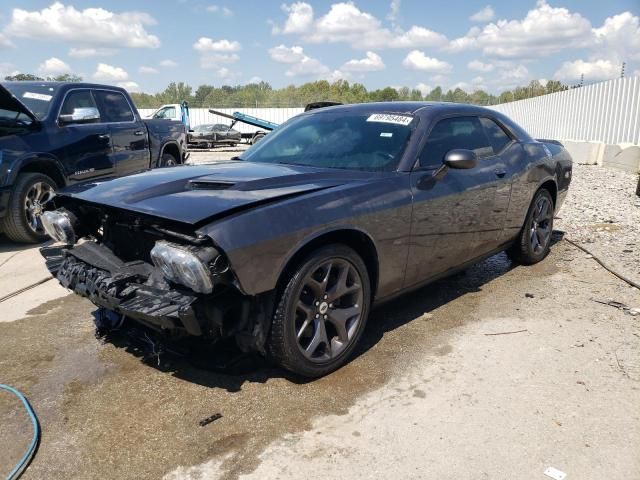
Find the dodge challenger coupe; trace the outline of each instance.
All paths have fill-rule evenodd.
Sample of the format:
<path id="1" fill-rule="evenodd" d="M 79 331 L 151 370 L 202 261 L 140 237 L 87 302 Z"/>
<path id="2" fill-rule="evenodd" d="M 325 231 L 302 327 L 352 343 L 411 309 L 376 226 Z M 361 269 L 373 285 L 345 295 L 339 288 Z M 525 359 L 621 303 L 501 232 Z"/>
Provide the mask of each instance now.
<path id="1" fill-rule="evenodd" d="M 259 143 L 231 161 L 205 166 L 176 166 L 103 182 L 99 181 L 72 186 L 58 193 L 42 220 L 47 232 L 64 245 L 42 248 L 48 267 L 64 286 L 92 300 L 96 305 L 173 337 L 192 335 L 207 339 L 234 338 L 242 350 L 259 352 L 283 367 L 304 376 L 319 377 L 345 364 L 363 333 L 372 305 L 441 278 L 504 249 L 518 263 L 531 264 L 541 261 L 549 251 L 554 215 L 566 196 L 572 173 L 572 159 L 559 142 L 535 140 L 501 113 L 469 105 L 401 102 L 346 105 L 308 111 L 288 121 Z"/>

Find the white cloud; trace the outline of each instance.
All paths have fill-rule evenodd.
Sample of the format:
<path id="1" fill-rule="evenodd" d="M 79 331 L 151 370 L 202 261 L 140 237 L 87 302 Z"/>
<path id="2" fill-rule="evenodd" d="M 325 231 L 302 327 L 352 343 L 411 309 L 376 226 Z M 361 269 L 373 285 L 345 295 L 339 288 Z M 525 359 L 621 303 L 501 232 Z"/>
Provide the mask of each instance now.
<path id="1" fill-rule="evenodd" d="M 398 20 L 401 1 L 402 0 L 392 0 L 390 4 L 390 11 L 387 17 L 391 22 L 395 24 L 396 21 Z"/>
<path id="2" fill-rule="evenodd" d="M 130 81 L 122 81 L 124 82 L 119 82 L 118 81 L 117 86 L 124 88 L 129 92 L 139 92 L 141 91 L 140 87 L 136 82 Z"/>
<path id="3" fill-rule="evenodd" d="M 224 39 L 219 40 L 215 41 L 213 39 L 206 37 L 200 37 L 198 41 L 193 44 L 193 48 L 201 53 L 206 52 L 232 52 L 239 51 L 241 47 L 240 43 L 236 41 L 232 41 Z"/>
<path id="4" fill-rule="evenodd" d="M 160 60 L 159 65 L 160 67 L 169 68 L 174 68 L 178 66 L 178 64 L 174 61 L 170 59 L 165 59 L 161 61 Z"/>
<path id="5" fill-rule="evenodd" d="M 241 43 L 225 39 L 216 40 L 206 37 L 201 37 L 198 41 L 193 44 L 193 48 L 201 54 L 200 61 L 201 68 L 216 69 L 221 73 L 217 75 L 225 80 L 229 80 L 238 76 L 238 74 L 232 72 L 227 68 L 220 65 L 237 62 L 240 58 L 236 53 L 231 53 L 241 50 Z"/>
<path id="6" fill-rule="evenodd" d="M 14 46 L 10 39 L 2 33 L 0 33 L 0 49 L 5 48 L 9 48 Z"/>
<path id="7" fill-rule="evenodd" d="M 102 56 L 108 56 L 112 55 L 116 53 L 116 49 L 102 48 L 94 48 L 90 47 L 86 48 L 79 48 L 71 47 L 67 55 L 73 58 L 88 58 Z"/>
<path id="8" fill-rule="evenodd" d="M 583 74 L 586 82 L 590 82 L 610 79 L 620 77 L 621 65 L 612 62 L 608 60 L 599 59 L 594 61 L 577 60 L 572 62 L 564 62 L 560 68 L 554 74 L 554 79 L 565 81 L 571 83 L 577 83 Z"/>
<path id="9" fill-rule="evenodd" d="M 220 67 L 215 71 L 215 75 L 221 79 L 221 81 L 229 83 L 233 82 L 241 76 L 241 72 L 234 71 L 226 67 Z"/>
<path id="10" fill-rule="evenodd" d="M 60 59 L 55 57 L 51 57 L 39 65 L 39 73 L 46 76 L 55 76 L 64 74 L 72 72 L 70 66 Z"/>
<path id="11" fill-rule="evenodd" d="M 548 5 L 545 0 L 538 0 L 535 8 L 529 11 L 523 20 L 502 20 L 486 25 L 481 29 L 476 27 L 470 30 L 466 36 L 453 40 L 447 48 L 451 51 L 459 51 L 472 48 L 481 48 L 485 55 L 503 58 L 531 58 L 547 56 L 565 48 L 588 46 L 591 34 L 591 23 L 579 13 L 572 13 L 567 9 Z"/>
<path id="12" fill-rule="evenodd" d="M 469 17 L 470 20 L 474 22 L 486 22 L 490 21 L 495 17 L 495 13 L 491 5 L 488 5 L 483 8 Z"/>
<path id="13" fill-rule="evenodd" d="M 415 88 L 420 91 L 423 96 L 426 96 L 433 88 L 430 86 L 426 84 L 421 82 L 422 83 L 417 84 Z"/>
<path id="14" fill-rule="evenodd" d="M 270 49 L 269 53 L 273 61 L 290 65 L 290 66 L 284 74 L 289 77 L 309 77 L 324 78 L 331 81 L 345 77 L 344 73 L 338 70 L 332 71 L 319 60 L 308 56 L 304 52 L 303 47 L 299 46 L 288 47 L 284 45 L 280 45 Z"/>
<path id="15" fill-rule="evenodd" d="M 21 72 L 15 69 L 15 65 L 12 64 L 7 62 L 0 62 L 0 79 L 4 79 L 6 76 L 15 75 Z"/>
<path id="16" fill-rule="evenodd" d="M 226 17 L 232 16 L 233 15 L 233 11 L 227 7 L 221 7 L 218 5 L 211 5 L 206 7 L 206 9 L 208 12 L 220 14 Z"/>
<path id="17" fill-rule="evenodd" d="M 283 27 L 274 26 L 273 33 L 288 34 L 300 34 L 305 41 L 313 43 L 349 43 L 353 48 L 370 50 L 386 48 L 402 48 L 433 47 L 445 45 L 447 41 L 445 36 L 422 27 L 413 26 L 407 31 L 398 30 L 393 32 L 387 28 L 382 27 L 381 21 L 371 14 L 360 10 L 356 5 L 350 2 L 333 3 L 326 14 L 315 19 L 312 6 L 303 2 L 298 2 L 290 6 L 284 5 L 283 10 L 289 14 Z"/>
<path id="18" fill-rule="evenodd" d="M 66 6 L 58 1 L 49 6 L 37 11 L 30 11 L 15 7 L 12 12 L 11 21 L 4 31 L 7 35 L 16 37 L 68 41 L 80 44 L 113 47 L 155 48 L 160 46 L 160 41 L 158 37 L 147 32 L 146 27 L 157 22 L 147 13 L 134 11 L 117 13 L 101 8 L 88 8 L 81 11 L 70 5 Z"/>
<path id="19" fill-rule="evenodd" d="M 99 63 L 93 77 L 96 80 L 110 82 L 114 82 L 118 81 L 122 82 L 128 80 L 128 74 L 125 70 L 120 67 L 110 65 L 103 63 Z"/>
<path id="20" fill-rule="evenodd" d="M 366 72 L 384 70 L 385 65 L 381 57 L 377 54 L 368 50 L 366 53 L 366 57 L 362 59 L 352 59 L 345 63 L 341 68 L 341 70 L 351 72 Z"/>
<path id="21" fill-rule="evenodd" d="M 606 19 L 601 27 L 593 29 L 595 57 L 600 58 L 607 58 L 620 64 L 624 61 L 636 60 L 640 60 L 640 18 L 627 11 Z"/>
<path id="22" fill-rule="evenodd" d="M 430 57 L 426 56 L 424 52 L 417 50 L 412 50 L 405 58 L 402 63 L 404 67 L 408 69 L 441 74 L 451 72 L 452 67 L 449 63 Z"/>
<path id="23" fill-rule="evenodd" d="M 489 63 L 485 63 L 481 61 L 477 60 L 471 60 L 467 65 L 467 67 L 471 70 L 483 72 L 490 72 L 494 70 L 494 65 Z"/>
<path id="24" fill-rule="evenodd" d="M 283 27 L 274 26 L 272 31 L 275 35 L 279 33 L 286 34 L 304 33 L 310 28 L 313 21 L 313 9 L 311 5 L 303 2 L 298 2 L 290 5 L 282 4 L 282 10 L 289 15 L 288 16 Z"/>
<path id="25" fill-rule="evenodd" d="M 222 69 L 221 64 L 228 64 L 237 62 L 241 58 L 236 54 L 227 54 L 209 53 L 207 54 L 203 54 L 200 59 L 200 64 L 202 68 L 209 69 L 215 69 L 213 68 Z"/>
<path id="26" fill-rule="evenodd" d="M 246 82 L 249 84 L 258 84 L 264 80 L 261 77 L 257 76 L 253 76 Z"/>
<path id="27" fill-rule="evenodd" d="M 295 63 L 299 62 L 306 57 L 303 50 L 303 47 L 299 46 L 286 47 L 286 46 L 281 44 L 280 46 L 274 47 L 269 50 L 269 54 L 274 61 L 281 63 Z"/>
<path id="28" fill-rule="evenodd" d="M 152 67 L 145 66 L 141 66 L 140 68 L 139 66 L 138 72 L 142 74 L 154 74 L 158 73 L 158 70 L 156 68 Z"/>

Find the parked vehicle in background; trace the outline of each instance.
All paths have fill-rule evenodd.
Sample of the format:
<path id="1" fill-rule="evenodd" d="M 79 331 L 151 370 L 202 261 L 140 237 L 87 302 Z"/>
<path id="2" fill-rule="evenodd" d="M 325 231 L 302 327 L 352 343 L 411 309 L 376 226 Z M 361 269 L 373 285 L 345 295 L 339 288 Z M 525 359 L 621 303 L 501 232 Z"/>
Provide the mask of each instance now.
<path id="1" fill-rule="evenodd" d="M 240 132 L 231 128 L 227 125 L 223 124 L 202 124 L 193 128 L 193 129 L 189 134 L 189 144 L 204 148 L 211 148 L 212 146 L 224 144 L 234 146 L 242 141 L 242 137 Z"/>
<path id="2" fill-rule="evenodd" d="M 167 104 L 163 105 L 147 117 L 151 119 L 162 119 L 182 122 L 188 131 L 190 131 L 190 117 L 188 103 L 185 101 L 179 104 Z"/>
<path id="3" fill-rule="evenodd" d="M 159 166 L 169 166 L 184 162 L 186 151 L 186 130 L 183 124 L 164 120 L 142 120 L 125 89 L 110 86 L 82 83 L 33 82 L 6 82 L 0 84 L 0 229 L 12 240 L 20 242 L 40 242 L 47 238 L 39 218 L 44 204 L 51 199 L 55 191 L 65 186 L 91 179 L 122 176 Z"/>
<path id="4" fill-rule="evenodd" d="M 57 210 L 44 213 L 47 228 L 67 246 L 42 249 L 49 268 L 63 285 L 92 300 L 95 304 L 171 336 L 194 335 L 207 339 L 234 338 L 241 348 L 266 354 L 283 367 L 310 378 L 325 375 L 344 364 L 357 346 L 373 304 L 417 288 L 505 249 L 514 261 L 532 265 L 544 259 L 550 248 L 554 217 L 566 196 L 572 175 L 572 159 L 559 142 L 539 142 L 499 112 L 469 105 L 405 102 L 337 106 L 312 110 L 288 121 L 235 160 L 207 166 L 168 169 L 141 176 L 67 189 L 53 200 Z"/>

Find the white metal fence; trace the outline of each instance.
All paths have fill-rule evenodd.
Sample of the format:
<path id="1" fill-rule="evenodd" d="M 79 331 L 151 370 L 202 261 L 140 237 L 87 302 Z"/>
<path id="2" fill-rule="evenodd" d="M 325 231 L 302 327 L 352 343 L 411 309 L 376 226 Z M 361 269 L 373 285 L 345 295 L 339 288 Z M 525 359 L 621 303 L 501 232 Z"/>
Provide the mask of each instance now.
<path id="1" fill-rule="evenodd" d="M 279 124 L 283 123 L 290 118 L 304 111 L 304 108 L 214 108 L 223 113 L 232 114 L 235 112 L 239 112 L 272 122 Z M 230 120 L 224 117 L 216 115 L 210 113 L 207 108 L 190 108 L 190 124 L 192 128 L 201 124 L 213 124 L 218 123 L 229 124 Z M 259 130 L 258 128 L 239 122 L 233 128 L 244 133 L 250 133 Z M 139 109 L 140 116 L 145 117 L 152 114 L 157 109 Z"/>
<path id="2" fill-rule="evenodd" d="M 640 144 L 640 77 L 635 76 L 607 81 L 565 91 L 489 107 L 505 114 L 515 121 L 536 138 L 584 141 L 595 141 L 611 144 L 629 143 L 636 145 Z"/>

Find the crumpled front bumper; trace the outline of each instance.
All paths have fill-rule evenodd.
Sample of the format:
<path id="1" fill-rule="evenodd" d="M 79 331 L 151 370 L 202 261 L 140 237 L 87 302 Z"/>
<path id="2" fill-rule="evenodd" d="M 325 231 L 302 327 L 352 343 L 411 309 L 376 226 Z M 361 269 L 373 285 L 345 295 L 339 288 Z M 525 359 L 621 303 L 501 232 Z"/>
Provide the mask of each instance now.
<path id="1" fill-rule="evenodd" d="M 95 305 L 112 310 L 154 328 L 165 330 L 183 330 L 192 335 L 202 335 L 202 330 L 195 313 L 194 304 L 198 301 L 198 297 L 172 288 L 163 288 L 166 283 L 162 281 L 152 265 L 140 261 L 124 263 L 107 248 L 94 242 L 88 242 L 71 248 L 55 247 L 45 247 L 40 249 L 49 270 L 63 286 L 92 301 Z"/>

